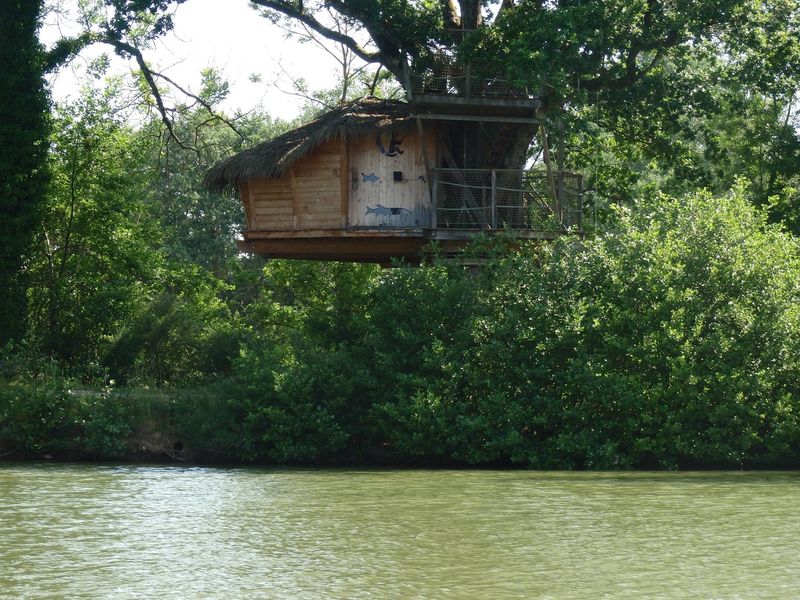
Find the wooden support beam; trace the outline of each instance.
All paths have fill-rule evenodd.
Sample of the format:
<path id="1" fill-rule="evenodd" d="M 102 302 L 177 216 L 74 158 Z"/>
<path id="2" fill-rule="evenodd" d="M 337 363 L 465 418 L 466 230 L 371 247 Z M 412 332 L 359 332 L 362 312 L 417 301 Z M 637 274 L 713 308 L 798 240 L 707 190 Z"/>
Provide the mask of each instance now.
<path id="1" fill-rule="evenodd" d="M 434 202 L 434 193 L 432 177 L 433 169 L 432 165 L 430 163 L 426 140 L 424 134 L 424 130 L 421 119 L 417 118 L 416 121 L 419 140 L 421 146 L 422 154 L 426 172 L 426 180 L 429 193 L 429 200 L 432 205 Z M 432 224 L 435 228 L 435 211 Z"/>
<path id="2" fill-rule="evenodd" d="M 515 123 L 535 124 L 539 122 L 538 118 L 532 117 L 498 116 L 494 115 L 474 115 L 458 114 L 428 113 L 419 112 L 415 115 L 417 119 L 436 120 L 450 120 L 459 121 L 482 122 Z"/>
<path id="3" fill-rule="evenodd" d="M 555 185 L 555 179 L 552 167 L 552 164 L 547 135 L 547 133 L 543 121 L 540 125 L 540 130 L 542 139 L 543 157 L 545 163 L 548 181 L 551 192 L 551 196 L 554 203 L 557 203 L 557 193 Z M 557 206 L 556 211 L 552 211 L 557 214 Z"/>

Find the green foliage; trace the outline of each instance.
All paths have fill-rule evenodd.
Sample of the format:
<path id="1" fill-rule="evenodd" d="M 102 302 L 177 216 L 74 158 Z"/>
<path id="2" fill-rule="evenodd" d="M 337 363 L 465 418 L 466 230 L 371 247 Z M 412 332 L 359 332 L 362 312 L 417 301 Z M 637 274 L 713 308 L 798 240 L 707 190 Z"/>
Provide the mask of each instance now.
<path id="1" fill-rule="evenodd" d="M 129 450 L 127 440 L 134 431 L 137 416 L 134 411 L 134 407 L 123 398 L 111 396 L 109 388 L 101 392 L 89 395 L 82 404 L 81 409 L 83 416 L 83 443 L 88 454 L 93 457 L 103 459 L 116 459 L 123 458 Z"/>
<path id="2" fill-rule="evenodd" d="M 51 453 L 60 453 L 70 445 L 77 433 L 76 428 L 75 413 L 71 409 L 71 400 L 68 390 L 60 379 L 29 384 L 0 382 L 0 449 L 10 453 L 15 452 L 21 455 L 41 455 Z"/>
<path id="3" fill-rule="evenodd" d="M 198 267 L 168 273 L 163 282 L 164 291 L 132 315 L 112 341 L 103 358 L 111 376 L 120 383 L 131 379 L 165 385 L 178 381 L 185 383 L 204 377 L 223 374 L 230 370 L 231 360 L 238 354 L 239 344 L 232 332 L 234 325 L 226 308 L 218 296 L 223 284 Z"/>
<path id="4" fill-rule="evenodd" d="M 798 244 L 794 238 L 766 224 L 765 214 L 751 208 L 740 189 L 725 198 L 696 193 L 680 200 L 657 196 L 619 215 L 617 230 L 582 243 L 572 240 L 510 253 L 474 272 L 452 263 L 379 272 L 352 266 L 272 263 L 273 298 L 254 312 L 260 334 L 249 342 L 219 403 L 206 399 L 206 408 L 224 412 L 224 449 L 241 458 L 277 461 L 376 460 L 508 464 L 552 468 L 614 468 L 639 466 L 736 465 L 790 461 L 800 445 L 797 414 L 800 337 Z"/>
<path id="5" fill-rule="evenodd" d="M 0 380 L 0 455 L 16 458 L 97 459 L 103 460 L 128 459 L 140 456 L 156 459 L 166 456 L 162 447 L 140 448 L 140 436 L 148 443 L 146 428 L 155 428 L 157 435 L 171 434 L 174 409 L 171 403 L 147 390 L 115 390 L 111 388 L 73 389 L 63 377 L 55 376 L 26 380 Z"/>
<path id="6" fill-rule="evenodd" d="M 210 164 L 288 127 L 264 114 L 233 115 L 237 131 L 193 106 L 175 105 L 174 129 L 180 139 L 195 141 L 196 152 L 186 151 L 165 135 L 161 120 L 133 114 L 118 82 L 91 89 L 52 115 L 50 185 L 42 192 L 45 120 L 38 50 L 29 38 L 39 13 L 30 8 L 8 37 L 22 61 L 5 74 L 31 93 L 0 103 L 14 114 L 1 125 L 27 152 L 0 156 L 1 167 L 12 166 L 3 212 L 4 288 L 28 293 L 28 336 L 0 351 L 0 453 L 118 458 L 131 456 L 134 440 L 148 431 L 177 433 L 204 458 L 287 463 L 376 462 L 578 468 L 775 465 L 796 460 L 800 446 L 798 414 L 800 283 L 797 239 L 767 222 L 783 221 L 792 232 L 800 231 L 796 94 L 800 61 L 795 0 L 696 2 L 516 2 L 459 48 L 464 56 L 489 53 L 522 85 L 548 96 L 551 142 L 567 150 L 567 165 L 586 169 L 599 222 L 595 237 L 508 249 L 508 243 L 483 240 L 466 257 L 488 258 L 477 268 L 435 260 L 418 268 L 270 261 L 240 256 L 233 239 L 244 221 L 238 198 L 208 193 L 199 183 Z M 449 41 L 441 2 L 348 2 L 347 27 L 365 24 L 383 57 L 407 56 L 414 70 L 432 67 L 431 48 Z M 172 26 L 163 1 L 84 2 L 87 30 L 145 45 Z M 344 69 L 340 88 L 318 98 L 331 104 L 373 84 L 367 73 Z M 98 386 L 108 381 L 171 388 L 167 402 Z M 229 85 L 212 70 L 203 73 L 201 99 L 212 106 L 226 98 Z M 71 393 L 63 378 L 94 384 L 89 393 Z M 14 126 L 18 114 L 34 114 L 24 133 Z M 70 53 L 87 41 L 76 39 L 55 50 Z M 19 325 L 20 302 L 3 313 Z"/>
<path id="7" fill-rule="evenodd" d="M 75 103 L 57 108 L 54 117 L 50 159 L 52 179 L 43 208 L 35 248 L 28 258 L 29 295 L 31 334 L 48 353 L 67 361 L 97 361 L 105 336 L 127 318 L 141 301 L 147 280 L 160 260 L 153 246 L 154 229 L 141 219 L 143 204 L 141 196 L 135 195 L 138 174 L 131 167 L 132 148 L 131 133 L 123 124 L 124 115 L 118 111 L 118 90 L 111 85 L 102 92 L 87 88 Z"/>
<path id="8" fill-rule="evenodd" d="M 170 294 L 149 305 L 116 340 L 108 357 L 111 372 L 163 382 L 177 375 L 194 384 L 176 391 L 171 401 L 152 410 L 143 398 L 114 391 L 72 395 L 45 364 L 38 383 L 6 383 L 0 394 L 0 443 L 5 451 L 76 453 L 96 457 L 130 456 L 132 436 L 149 427 L 176 433 L 203 459 L 280 463 L 372 462 L 525 466 L 540 468 L 607 468 L 772 465 L 792 464 L 800 450 L 800 250 L 797 239 L 768 223 L 765 212 L 751 207 L 742 187 L 722 197 L 700 192 L 679 198 L 653 195 L 630 209 L 618 209 L 614 229 L 589 240 L 569 239 L 511 250 L 486 242 L 473 252 L 494 256 L 474 270 L 455 261 L 384 270 L 351 264 L 272 261 L 257 276 L 258 290 L 231 298 L 239 313 L 233 321 L 210 277 L 202 294 L 198 270 L 175 284 Z M 25 368 L 5 353 L 3 373 L 31 380 L 35 362 Z M 187 296 L 178 292 L 192 280 L 195 290 Z"/>
<path id="9" fill-rule="evenodd" d="M 208 193 L 200 184 L 206 168 L 232 148 L 240 147 L 245 141 L 220 121 L 211 123 L 190 108 L 182 108 L 175 128 L 183 135 L 193 132 L 201 148 L 200 155 L 162 142 L 156 121 L 134 130 L 127 126 L 131 110 L 119 79 L 86 86 L 78 99 L 54 110 L 50 163 L 53 175 L 41 213 L 42 221 L 26 266 L 29 328 L 25 344 L 32 354 L 38 352 L 62 365 L 66 373 L 89 383 L 103 382 L 104 375 L 122 381 L 167 385 L 227 374 L 240 347 L 236 302 L 249 302 L 233 284 L 258 266 L 239 258 L 233 235 L 242 227 L 242 206 L 236 198 Z M 260 114 L 239 119 L 239 132 L 255 139 L 280 131 L 283 126 Z M 205 74 L 207 102 L 224 95 L 225 85 L 212 71 Z"/>

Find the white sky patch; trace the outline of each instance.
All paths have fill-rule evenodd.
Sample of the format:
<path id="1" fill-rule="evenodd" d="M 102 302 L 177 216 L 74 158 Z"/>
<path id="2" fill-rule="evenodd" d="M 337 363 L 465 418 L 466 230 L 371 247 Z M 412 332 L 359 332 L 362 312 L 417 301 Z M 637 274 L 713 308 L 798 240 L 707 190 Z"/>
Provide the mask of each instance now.
<path id="1" fill-rule="evenodd" d="M 336 78 L 336 66 L 332 58 L 318 48 L 286 38 L 283 32 L 251 8 L 247 0 L 189 0 L 177 8 L 174 19 L 175 30 L 157 41 L 154 48 L 142 51 L 149 63 L 183 87 L 195 92 L 199 90 L 201 69 L 214 67 L 230 85 L 230 96 L 222 107 L 229 112 L 237 110 L 246 112 L 261 106 L 272 116 L 291 119 L 299 113 L 302 99 L 279 91 L 273 83 L 282 78 L 279 88 L 291 90 L 291 85 L 283 78 L 279 64 L 295 77 L 305 79 L 314 90 L 334 87 Z M 112 56 L 112 73 L 125 73 L 136 69 L 135 62 L 118 59 L 108 47 L 99 45 L 87 49 L 71 64 L 52 76 L 50 82 L 54 99 L 60 100 L 74 95 L 90 61 L 103 53 Z M 69 20 L 50 15 L 39 37 L 47 46 L 62 36 L 76 33 L 77 29 Z M 253 74 L 261 79 L 257 82 L 250 81 Z M 68 16 L 74 17 L 75 11 L 73 7 Z"/>

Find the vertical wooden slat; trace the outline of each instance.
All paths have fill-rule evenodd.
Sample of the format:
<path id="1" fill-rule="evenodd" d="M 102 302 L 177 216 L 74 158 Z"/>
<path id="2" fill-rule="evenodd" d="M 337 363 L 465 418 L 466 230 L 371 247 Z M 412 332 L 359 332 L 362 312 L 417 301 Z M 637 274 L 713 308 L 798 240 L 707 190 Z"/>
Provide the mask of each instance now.
<path id="1" fill-rule="evenodd" d="M 349 226 L 349 206 L 350 176 L 348 156 L 348 143 L 343 137 L 340 146 L 340 174 L 341 196 L 341 226 L 345 227 Z"/>
<path id="2" fill-rule="evenodd" d="M 292 207 L 293 217 L 293 229 L 299 229 L 299 219 L 297 201 L 297 185 L 294 171 L 294 167 L 289 168 L 289 176 L 291 192 Z"/>
<path id="3" fill-rule="evenodd" d="M 245 209 L 246 225 L 247 229 L 251 230 L 255 229 L 255 213 L 253 207 L 252 195 L 250 191 L 250 187 L 248 181 L 240 182 L 239 189 L 239 193 Z"/>

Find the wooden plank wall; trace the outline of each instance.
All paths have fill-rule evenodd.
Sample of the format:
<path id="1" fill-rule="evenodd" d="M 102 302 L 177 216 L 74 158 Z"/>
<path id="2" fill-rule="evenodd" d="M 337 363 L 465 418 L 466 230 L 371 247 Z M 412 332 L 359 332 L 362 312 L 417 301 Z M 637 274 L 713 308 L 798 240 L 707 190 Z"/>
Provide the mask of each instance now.
<path id="1" fill-rule="evenodd" d="M 288 177 L 283 177 L 279 179 L 266 179 L 250 180 L 246 186 L 241 187 L 242 194 L 247 193 L 249 202 L 245 202 L 245 207 L 249 209 L 247 216 L 248 230 L 285 229 L 292 229 L 294 225 L 294 211 L 292 203 L 291 187 Z"/>
<path id="2" fill-rule="evenodd" d="M 350 196 L 349 225 L 359 227 L 429 227 L 431 223 L 431 202 L 422 147 L 418 133 L 412 130 L 379 133 L 378 129 L 373 134 L 351 144 L 348 161 L 350 168 Z M 428 147 L 428 155 L 432 160 L 435 156 L 435 136 L 426 131 L 425 142 Z M 402 173 L 402 180 L 396 181 L 393 176 L 396 171 Z"/>
<path id="3" fill-rule="evenodd" d="M 345 205 L 347 188 L 343 183 L 343 174 L 347 173 L 346 156 L 341 142 L 335 141 L 320 146 L 311 154 L 297 161 L 291 169 L 279 179 L 261 179 L 251 180 L 239 187 L 246 210 L 249 231 L 327 228 L 340 228 L 346 225 Z"/>
<path id="4" fill-rule="evenodd" d="M 338 228 L 346 226 L 341 210 L 342 200 L 342 191 L 341 178 L 343 173 L 341 143 L 337 140 L 319 146 L 313 153 L 297 161 L 293 167 L 293 195 L 297 220 L 297 228 Z"/>

